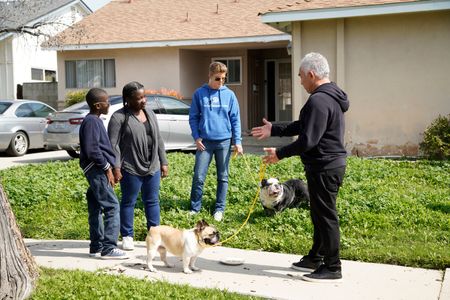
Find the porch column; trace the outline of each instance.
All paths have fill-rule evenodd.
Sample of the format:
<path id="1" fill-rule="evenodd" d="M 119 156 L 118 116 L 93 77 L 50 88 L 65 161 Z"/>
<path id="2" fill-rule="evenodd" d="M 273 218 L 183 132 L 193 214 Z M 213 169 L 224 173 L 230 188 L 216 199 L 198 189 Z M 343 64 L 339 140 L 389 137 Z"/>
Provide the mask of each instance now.
<path id="1" fill-rule="evenodd" d="M 298 120 L 300 110 L 303 105 L 303 99 L 305 99 L 305 92 L 300 84 L 300 80 L 298 75 L 300 64 L 302 58 L 301 43 L 301 22 L 292 22 L 292 32 L 291 36 L 292 40 L 291 62 L 292 66 L 291 71 L 292 69 L 292 120 Z"/>
<path id="2" fill-rule="evenodd" d="M 342 18 L 337 20 L 336 41 L 336 82 L 339 87 L 345 90 L 345 52 L 344 29 L 344 19 Z"/>

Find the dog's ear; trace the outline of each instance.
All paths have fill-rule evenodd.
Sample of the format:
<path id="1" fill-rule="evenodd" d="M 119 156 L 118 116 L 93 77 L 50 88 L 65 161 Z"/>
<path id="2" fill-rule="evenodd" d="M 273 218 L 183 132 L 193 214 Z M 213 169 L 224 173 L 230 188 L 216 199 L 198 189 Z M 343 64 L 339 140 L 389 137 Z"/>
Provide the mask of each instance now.
<path id="1" fill-rule="evenodd" d="M 201 220 L 199 220 L 196 225 L 196 228 L 200 231 L 204 230 L 205 226 L 206 227 L 210 225 L 203 219 Z"/>
<path id="2" fill-rule="evenodd" d="M 262 187 L 266 186 L 267 182 L 267 179 L 262 179 L 260 183 L 260 187 Z"/>

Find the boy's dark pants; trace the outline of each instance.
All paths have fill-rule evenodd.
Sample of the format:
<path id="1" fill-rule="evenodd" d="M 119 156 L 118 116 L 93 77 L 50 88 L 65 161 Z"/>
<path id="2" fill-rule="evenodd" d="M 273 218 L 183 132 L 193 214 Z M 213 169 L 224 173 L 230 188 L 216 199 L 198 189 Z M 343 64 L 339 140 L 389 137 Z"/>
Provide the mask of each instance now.
<path id="1" fill-rule="evenodd" d="M 90 236 L 90 253 L 102 252 L 102 254 L 106 254 L 113 249 L 117 247 L 117 241 L 119 233 L 120 215 L 119 203 L 112 187 L 109 183 L 104 170 L 103 169 L 93 166 L 85 175 L 90 185 L 86 193 L 88 208 Z"/>
<path id="2" fill-rule="evenodd" d="M 329 170 L 316 171 L 305 169 L 310 197 L 311 216 L 314 227 L 313 245 L 308 255 L 314 259 L 324 256 L 324 262 L 327 267 L 332 270 L 340 270 L 341 266 L 339 255 L 340 242 L 339 219 L 336 208 L 336 200 L 339 189 L 342 184 L 346 167 L 344 166 Z"/>

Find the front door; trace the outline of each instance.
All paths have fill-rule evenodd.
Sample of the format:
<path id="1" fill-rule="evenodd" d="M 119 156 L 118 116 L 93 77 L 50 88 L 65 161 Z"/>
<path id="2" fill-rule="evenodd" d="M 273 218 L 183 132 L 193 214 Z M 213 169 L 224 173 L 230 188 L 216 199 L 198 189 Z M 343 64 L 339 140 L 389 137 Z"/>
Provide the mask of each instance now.
<path id="1" fill-rule="evenodd" d="M 292 121 L 292 109 L 291 64 L 290 59 L 281 59 L 277 60 L 266 60 L 266 67 L 266 115 L 269 119 L 269 121 Z"/>

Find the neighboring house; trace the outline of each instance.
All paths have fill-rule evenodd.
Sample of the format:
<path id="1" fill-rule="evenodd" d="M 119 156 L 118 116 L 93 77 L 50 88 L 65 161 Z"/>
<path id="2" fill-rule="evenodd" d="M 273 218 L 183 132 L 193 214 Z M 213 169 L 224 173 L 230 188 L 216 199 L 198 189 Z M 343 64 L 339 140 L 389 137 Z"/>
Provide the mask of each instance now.
<path id="1" fill-rule="evenodd" d="M 110 95 L 121 94 L 123 85 L 131 81 L 139 81 L 148 89 L 158 89 L 162 88 L 178 90 L 186 99 L 191 99 L 193 91 L 208 80 L 208 65 L 216 59 L 225 62 L 229 69 L 227 86 L 234 90 L 240 102 L 242 127 L 246 130 L 260 123 L 263 116 L 267 116 L 271 120 L 291 120 L 293 113 L 291 109 L 291 60 L 287 50 L 291 36 L 261 22 L 258 13 L 275 6 L 280 1 L 270 0 L 240 0 L 218 1 L 192 0 L 133 0 L 111 2 L 58 36 L 62 43 L 58 50 L 59 99 L 64 99 L 66 93 L 75 89 L 84 89 L 94 86 L 104 87 Z M 72 38 L 72 31 L 82 25 L 89 34 L 80 40 Z"/>
<path id="2" fill-rule="evenodd" d="M 295 118 L 308 96 L 302 89 L 296 76 L 301 58 L 307 53 L 313 51 L 322 53 L 328 58 L 331 69 L 331 78 L 348 93 L 350 101 L 350 109 L 346 115 L 346 138 L 347 148 L 353 155 L 417 155 L 424 130 L 439 114 L 446 115 L 450 113 L 450 1 L 366 0 L 355 1 L 349 0 L 328 1 L 324 0 L 313 0 L 309 1 L 282 1 L 290 5 L 278 5 L 267 11 L 262 11 L 262 21 L 284 31 L 292 34 L 293 90 L 293 110 Z"/>
<path id="3" fill-rule="evenodd" d="M 41 43 L 45 40 L 45 36 L 35 36 L 24 33 L 16 33 L 6 32 L 0 35 L 0 99 L 10 99 L 21 98 L 21 85 L 26 82 L 47 82 L 56 81 L 57 77 L 57 62 L 56 51 L 42 50 Z M 18 28 L 24 25 L 31 26 L 39 22 L 45 22 L 50 24 L 38 28 L 42 34 L 51 36 L 55 35 L 74 23 L 80 20 L 85 16 L 92 12 L 81 0 L 53 0 L 51 1 L 5 1 L 0 2 L 1 19 L 0 24 L 0 29 L 9 28 Z"/>

